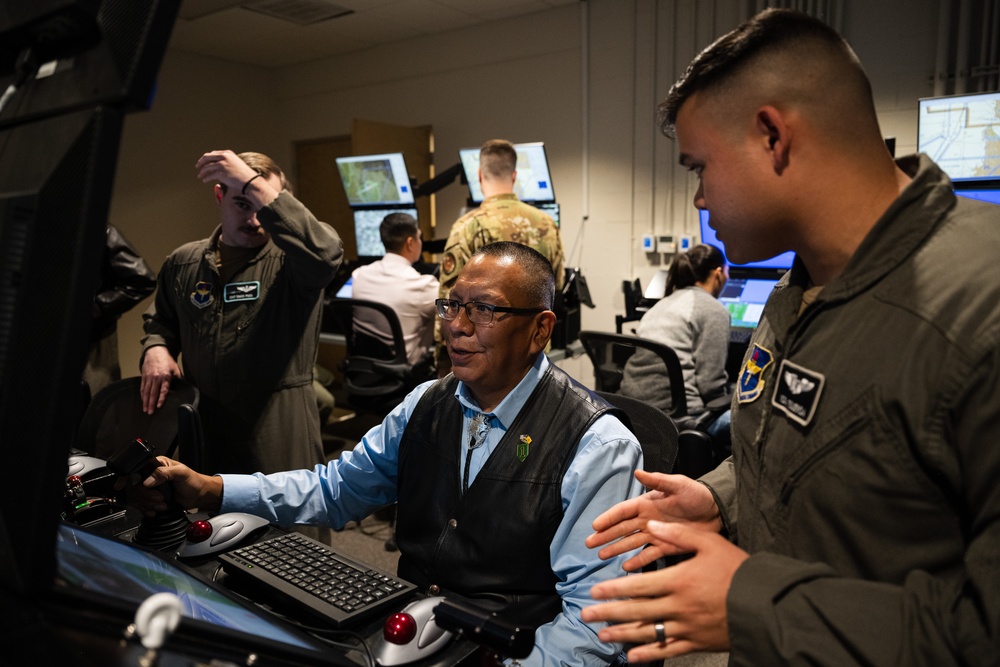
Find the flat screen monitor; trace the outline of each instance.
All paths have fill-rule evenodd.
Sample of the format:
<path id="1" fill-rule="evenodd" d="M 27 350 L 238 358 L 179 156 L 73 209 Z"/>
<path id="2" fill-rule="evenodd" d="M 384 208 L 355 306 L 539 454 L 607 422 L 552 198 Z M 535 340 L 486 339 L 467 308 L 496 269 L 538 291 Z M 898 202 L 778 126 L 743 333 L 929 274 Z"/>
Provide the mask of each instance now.
<path id="1" fill-rule="evenodd" d="M 1000 92 L 983 93 L 919 99 L 917 149 L 932 158 L 954 182 L 996 179 L 1000 178 L 1000 141 L 997 136 L 1000 131 Z"/>
<path id="2" fill-rule="evenodd" d="M 414 203 L 414 196 L 404 158 L 402 153 L 387 153 L 387 154 L 341 157 L 335 159 L 349 205 L 355 207 L 405 205 Z"/>
<path id="3" fill-rule="evenodd" d="M 963 197 L 985 201 L 991 203 L 1000 205 L 1000 188 L 959 188 L 955 189 L 956 194 Z"/>
<path id="4" fill-rule="evenodd" d="M 50 590 L 54 575 L 56 531 L 65 485 L 68 457 L 83 404 L 81 378 L 87 352 L 95 293 L 98 285 L 116 162 L 125 112 L 146 103 L 181 0 L 101 0 L 96 18 L 101 32 L 98 43 L 50 64 L 45 77 L 28 76 L 8 99 L 0 116 L 0 432 L 7 474 L 0 488 L 0 609 L 15 609 L 6 602 L 15 598 L 24 609 L 22 620 L 35 619 L 30 609 L 35 593 Z M 36 19 L 57 6 L 99 3 L 43 0 L 37 2 L 4 2 L 0 11 L 0 51 L 26 37 Z M 3 65 L 0 90 L 5 90 L 16 73 Z"/>
<path id="5" fill-rule="evenodd" d="M 560 205 L 555 202 L 549 202 L 547 203 L 539 202 L 535 204 L 535 206 L 549 215 L 553 220 L 556 226 L 560 227 Z"/>
<path id="6" fill-rule="evenodd" d="M 520 200 L 528 203 L 555 202 L 555 197 L 550 172 L 543 142 L 514 144 L 518 156 L 514 191 Z M 480 148 L 465 148 L 458 151 L 470 192 L 470 201 L 476 204 L 482 203 L 484 197 L 479 182 L 478 176 Z"/>
<path id="7" fill-rule="evenodd" d="M 765 304 L 778 280 L 774 279 L 754 278 L 730 278 L 723 289 L 719 296 L 719 301 L 726 307 L 730 314 L 732 327 L 740 329 L 752 329 L 756 327 L 760 319 Z"/>
<path id="8" fill-rule="evenodd" d="M 792 266 L 795 256 L 793 252 L 789 251 L 765 260 L 741 264 L 733 264 L 727 259 L 727 263 L 737 268 L 750 269 L 787 270 Z M 701 243 L 717 246 L 725 252 L 725 246 L 718 240 L 715 230 L 709 226 L 709 211 L 699 209 L 701 239 Z"/>
<path id="9" fill-rule="evenodd" d="M 335 296 L 337 298 L 342 298 L 347 299 L 352 298 L 353 292 L 353 278 L 349 277 L 347 281 L 336 291 Z"/>
<path id="10" fill-rule="evenodd" d="M 357 209 L 353 210 L 354 218 L 355 238 L 358 257 L 383 257 L 386 251 L 381 239 L 380 230 L 381 223 L 386 216 L 392 213 L 406 213 L 418 219 L 418 212 L 416 208 L 390 208 L 388 209 Z"/>
<path id="11" fill-rule="evenodd" d="M 172 593 L 181 602 L 181 622 L 177 632 L 180 637 L 203 638 L 226 645 L 240 646 L 241 651 L 251 646 L 265 658 L 283 658 L 293 664 L 353 665 L 342 653 L 333 651 L 315 639 L 238 600 L 190 569 L 157 553 L 116 538 L 103 536 L 64 522 L 58 526 L 56 538 L 56 574 L 54 592 L 78 600 L 84 605 L 97 605 L 131 614 L 150 596 L 157 593 Z"/>
<path id="12" fill-rule="evenodd" d="M 25 2 L 6 2 L 0 12 L 0 92 L 16 79 L 15 58 L 24 46 L 34 47 L 43 65 L 25 81 L 9 99 L 0 114 L 0 127 L 106 104 L 118 105 L 129 111 L 149 108 L 162 55 L 166 48 L 181 0 L 33 0 Z"/>
<path id="13" fill-rule="evenodd" d="M 28 592 L 51 582 L 55 528 L 65 481 L 69 448 L 77 426 L 73 418 L 83 410 L 80 383 L 86 357 L 94 296 L 97 287 L 123 114 L 113 109 L 101 108 L 30 122 L 0 131 L 0 433 L 9 470 L 17 470 L 0 485 L 0 597 L 5 589 Z"/>

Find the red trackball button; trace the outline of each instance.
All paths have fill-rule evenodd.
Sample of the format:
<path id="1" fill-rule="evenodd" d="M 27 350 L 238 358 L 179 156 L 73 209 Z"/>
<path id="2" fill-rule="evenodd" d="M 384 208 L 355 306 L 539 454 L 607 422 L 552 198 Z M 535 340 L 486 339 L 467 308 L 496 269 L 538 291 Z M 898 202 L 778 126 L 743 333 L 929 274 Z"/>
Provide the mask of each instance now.
<path id="1" fill-rule="evenodd" d="M 413 640 L 416 634 L 417 626 L 415 619 L 411 615 L 404 613 L 396 613 L 389 617 L 386 622 L 383 631 L 384 639 L 388 642 L 401 645 L 406 644 Z"/>
<path id="2" fill-rule="evenodd" d="M 189 542 L 194 543 L 201 542 L 209 538 L 212 533 L 212 525 L 207 521 L 199 520 L 191 523 L 186 530 L 186 537 Z"/>

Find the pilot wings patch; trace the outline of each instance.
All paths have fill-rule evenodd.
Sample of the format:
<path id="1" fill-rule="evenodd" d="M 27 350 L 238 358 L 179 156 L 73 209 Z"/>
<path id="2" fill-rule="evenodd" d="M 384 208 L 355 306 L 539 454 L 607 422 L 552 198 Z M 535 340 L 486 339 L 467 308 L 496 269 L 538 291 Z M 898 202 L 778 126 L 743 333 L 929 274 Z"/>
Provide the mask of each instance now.
<path id="1" fill-rule="evenodd" d="M 786 414 L 790 419 L 804 426 L 808 425 L 812 420 L 817 408 L 825 381 L 825 375 L 810 370 L 786 360 L 782 360 L 778 370 L 778 385 L 772 400 L 772 405 Z"/>
<path id="2" fill-rule="evenodd" d="M 251 282 L 229 283 L 224 286 L 223 296 L 226 303 L 257 300 L 260 296 L 260 281 L 253 281 Z"/>

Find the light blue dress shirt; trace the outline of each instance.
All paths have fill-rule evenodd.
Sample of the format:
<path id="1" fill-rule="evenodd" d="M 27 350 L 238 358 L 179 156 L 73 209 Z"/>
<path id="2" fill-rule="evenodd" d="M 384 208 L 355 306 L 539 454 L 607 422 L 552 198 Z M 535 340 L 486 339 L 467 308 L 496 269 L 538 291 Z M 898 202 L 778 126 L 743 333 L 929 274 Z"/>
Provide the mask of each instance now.
<path id="1" fill-rule="evenodd" d="M 642 465 L 642 451 L 634 435 L 612 414 L 600 417 L 582 436 L 575 456 L 564 476 L 561 490 L 563 518 L 550 544 L 550 563 L 559 581 L 555 588 L 562 599 L 563 611 L 552 621 L 536 629 L 534 651 L 520 664 L 538 666 L 609 664 L 615 660 L 623 647 L 602 642 L 595 635 L 602 624 L 585 624 L 580 619 L 580 609 L 592 602 L 588 594 L 593 584 L 624 575 L 622 564 L 632 553 L 603 562 L 584 542 L 597 516 L 620 501 L 639 495 L 644 491 L 633 475 Z M 328 525 L 339 529 L 350 520 L 359 520 L 396 500 L 399 444 L 409 418 L 431 381 L 419 386 L 377 426 L 371 429 L 352 451 L 343 453 L 338 460 L 307 470 L 248 475 L 221 475 L 224 485 L 222 512 L 241 511 L 262 516 L 279 525 L 310 524 Z M 470 473 L 470 485 L 550 365 L 546 355 L 539 355 L 534 367 L 489 415 L 491 428 L 484 444 L 473 451 Z M 460 477 L 469 440 L 468 423 L 480 411 L 461 381 L 455 395 L 463 407 Z"/>

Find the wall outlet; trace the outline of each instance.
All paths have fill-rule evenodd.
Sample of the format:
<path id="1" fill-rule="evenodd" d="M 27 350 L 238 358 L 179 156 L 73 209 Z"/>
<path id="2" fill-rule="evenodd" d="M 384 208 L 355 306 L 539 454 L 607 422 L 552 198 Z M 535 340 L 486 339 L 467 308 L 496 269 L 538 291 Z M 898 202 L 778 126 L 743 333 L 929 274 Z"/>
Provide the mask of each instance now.
<path id="1" fill-rule="evenodd" d="M 653 253 L 657 251 L 657 239 L 654 235 L 650 234 L 643 235 L 641 240 L 642 246 L 643 251 L 647 253 Z"/>
<path id="2" fill-rule="evenodd" d="M 683 235 L 685 236 L 680 236 L 678 248 L 679 252 L 687 252 L 693 247 L 694 243 L 693 237 L 689 235 Z"/>

